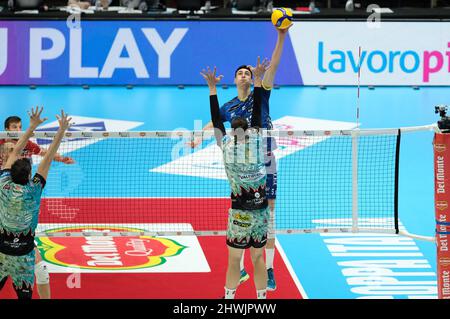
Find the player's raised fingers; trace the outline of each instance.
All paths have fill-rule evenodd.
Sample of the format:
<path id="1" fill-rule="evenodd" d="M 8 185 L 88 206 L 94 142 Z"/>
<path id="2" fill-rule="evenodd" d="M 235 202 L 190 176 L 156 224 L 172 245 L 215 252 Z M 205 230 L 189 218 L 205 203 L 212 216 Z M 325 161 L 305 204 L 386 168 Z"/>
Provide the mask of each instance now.
<path id="1" fill-rule="evenodd" d="M 44 108 L 43 107 L 42 105 L 37 115 L 40 117 L 42 113 Z"/>

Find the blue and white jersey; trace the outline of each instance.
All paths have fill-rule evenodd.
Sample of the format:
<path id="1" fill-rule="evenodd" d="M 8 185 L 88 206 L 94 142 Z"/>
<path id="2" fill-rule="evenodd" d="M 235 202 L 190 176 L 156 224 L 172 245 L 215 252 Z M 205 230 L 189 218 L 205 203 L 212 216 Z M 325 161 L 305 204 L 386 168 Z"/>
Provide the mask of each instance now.
<path id="1" fill-rule="evenodd" d="M 237 97 L 234 98 L 221 106 L 220 111 L 221 118 L 223 122 L 230 122 L 236 117 L 241 117 L 246 119 L 249 126 L 251 126 L 251 115 L 253 110 L 254 96 L 253 98 L 254 91 L 252 91 L 246 100 L 242 101 Z M 267 90 L 261 87 L 261 115 L 262 127 L 263 129 L 272 130 L 273 126 L 271 118 L 269 112 L 269 101 L 271 90 Z M 266 153 L 269 153 L 277 148 L 275 138 L 267 138 L 264 145 L 264 149 Z"/>
<path id="2" fill-rule="evenodd" d="M 220 107 L 220 112 L 221 118 L 223 122 L 231 122 L 236 117 L 241 117 L 246 118 L 249 126 L 251 125 L 251 115 L 253 110 L 253 106 L 254 100 L 253 95 L 254 91 L 252 91 L 246 100 L 242 101 L 237 97 L 234 98 L 226 103 Z M 261 108 L 262 128 L 270 130 L 273 128 L 271 118 L 269 114 L 269 101 L 271 90 L 267 90 L 263 88 L 261 90 Z"/>

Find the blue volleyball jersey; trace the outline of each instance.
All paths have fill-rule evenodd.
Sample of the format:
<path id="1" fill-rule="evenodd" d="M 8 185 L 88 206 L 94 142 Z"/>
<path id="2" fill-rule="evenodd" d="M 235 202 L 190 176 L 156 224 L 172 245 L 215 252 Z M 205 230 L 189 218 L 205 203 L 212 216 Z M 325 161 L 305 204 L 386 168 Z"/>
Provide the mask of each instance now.
<path id="1" fill-rule="evenodd" d="M 251 125 L 251 116 L 253 109 L 254 98 L 253 95 L 254 91 L 252 91 L 245 101 L 241 101 L 237 96 L 220 107 L 220 115 L 223 122 L 227 122 L 231 123 L 235 117 L 241 117 L 246 119 L 250 127 Z M 273 126 L 269 112 L 269 101 L 271 90 L 267 90 L 262 87 L 261 90 L 261 120 L 263 129 L 272 130 Z M 264 143 L 264 149 L 266 153 L 269 153 L 277 148 L 276 142 L 274 138 L 267 138 L 266 143 Z"/>
<path id="2" fill-rule="evenodd" d="M 254 100 L 252 91 L 245 101 L 241 101 L 237 96 L 220 107 L 220 112 L 221 118 L 223 122 L 231 122 L 236 117 L 241 117 L 246 118 L 249 126 L 250 126 L 252 110 L 253 110 L 253 102 Z M 267 90 L 263 88 L 261 90 L 261 108 L 262 128 L 270 130 L 273 128 L 271 119 L 269 113 L 269 101 L 271 90 Z"/>

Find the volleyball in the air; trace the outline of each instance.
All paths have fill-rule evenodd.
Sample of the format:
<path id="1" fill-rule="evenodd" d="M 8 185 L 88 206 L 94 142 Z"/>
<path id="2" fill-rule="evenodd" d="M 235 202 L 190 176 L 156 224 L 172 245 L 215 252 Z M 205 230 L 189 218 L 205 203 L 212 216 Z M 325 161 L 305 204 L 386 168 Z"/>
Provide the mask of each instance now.
<path id="1" fill-rule="evenodd" d="M 272 13 L 271 18 L 271 20 L 274 26 L 279 29 L 285 29 L 289 27 L 292 23 L 292 20 L 293 16 L 292 11 L 288 8 L 275 8 Z"/>

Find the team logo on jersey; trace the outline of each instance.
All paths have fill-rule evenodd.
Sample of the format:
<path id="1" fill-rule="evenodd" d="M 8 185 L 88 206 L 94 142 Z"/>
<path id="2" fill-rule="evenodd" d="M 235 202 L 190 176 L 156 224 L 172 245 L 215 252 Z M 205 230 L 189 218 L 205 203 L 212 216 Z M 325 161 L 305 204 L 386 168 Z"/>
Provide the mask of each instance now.
<path id="1" fill-rule="evenodd" d="M 94 236 L 90 237 L 47 237 L 37 238 L 38 246 L 43 252 L 43 258 L 48 262 L 53 265 L 65 267 L 76 267 L 82 270 L 97 270 L 101 271 L 110 270 L 132 270 L 148 268 L 158 266 L 163 264 L 170 258 L 179 255 L 186 247 L 173 240 L 161 237 L 145 236 L 117 237 L 105 236 Z M 106 227 L 95 226 L 88 229 L 85 227 L 68 227 L 53 229 L 46 232 L 102 232 L 106 230 L 113 232 L 141 232 L 144 230 L 125 227 L 120 227 L 104 226 Z"/>

